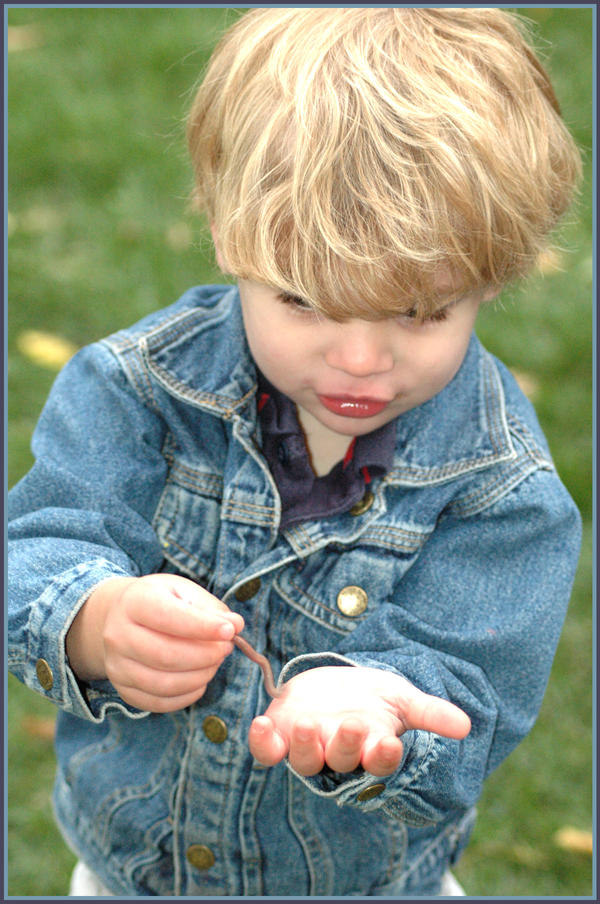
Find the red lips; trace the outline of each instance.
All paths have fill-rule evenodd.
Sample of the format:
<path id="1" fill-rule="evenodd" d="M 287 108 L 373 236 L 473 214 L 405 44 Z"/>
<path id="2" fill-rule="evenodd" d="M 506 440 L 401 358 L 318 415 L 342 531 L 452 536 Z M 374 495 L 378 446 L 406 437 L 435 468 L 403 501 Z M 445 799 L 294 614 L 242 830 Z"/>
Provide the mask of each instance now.
<path id="1" fill-rule="evenodd" d="M 324 407 L 333 413 L 341 416 L 355 418 L 368 418 L 377 415 L 387 407 L 388 402 L 376 399 L 364 398 L 356 398 L 348 396 L 332 396 L 318 395 L 319 400 Z"/>

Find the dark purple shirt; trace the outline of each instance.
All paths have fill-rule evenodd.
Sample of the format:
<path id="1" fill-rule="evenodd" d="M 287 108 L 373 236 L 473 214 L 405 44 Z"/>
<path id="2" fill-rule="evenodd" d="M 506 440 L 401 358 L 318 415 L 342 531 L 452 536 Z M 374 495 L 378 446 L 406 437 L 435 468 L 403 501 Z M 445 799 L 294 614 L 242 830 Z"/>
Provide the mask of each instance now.
<path id="1" fill-rule="evenodd" d="M 303 432 L 298 420 L 295 404 L 271 385 L 260 372 L 257 404 L 262 433 L 262 449 L 278 488 L 282 506 L 281 528 L 284 529 L 304 520 L 326 517 L 347 511 L 364 496 L 366 486 L 375 477 L 384 475 L 391 466 L 395 445 L 395 422 L 392 421 L 369 434 L 349 439 L 349 448 L 343 461 L 337 463 L 328 474 L 320 477 L 316 476 L 311 466 Z"/>

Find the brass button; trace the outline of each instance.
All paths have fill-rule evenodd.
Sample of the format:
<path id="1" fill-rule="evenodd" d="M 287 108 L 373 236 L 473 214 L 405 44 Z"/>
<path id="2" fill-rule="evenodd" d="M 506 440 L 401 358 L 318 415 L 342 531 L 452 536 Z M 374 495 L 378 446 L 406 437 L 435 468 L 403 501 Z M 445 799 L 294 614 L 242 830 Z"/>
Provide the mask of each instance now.
<path id="1" fill-rule="evenodd" d="M 203 726 L 204 733 L 211 742 L 219 744 L 223 743 L 226 739 L 228 734 L 227 727 L 223 720 L 215 715 L 209 715 L 204 719 Z"/>
<path id="2" fill-rule="evenodd" d="M 213 866 L 215 862 L 215 857 L 211 849 L 203 845 L 195 844 L 189 847 L 186 853 L 187 859 L 191 865 L 200 870 L 206 870 Z"/>
<path id="3" fill-rule="evenodd" d="M 36 663 L 36 672 L 38 680 L 44 690 L 49 691 L 53 685 L 53 673 L 47 661 L 40 658 Z"/>
<path id="4" fill-rule="evenodd" d="M 379 783 L 370 786 L 366 788 L 357 795 L 357 801 L 364 802 L 370 800 L 380 795 L 385 789 L 386 785 L 383 783 Z"/>
<path id="5" fill-rule="evenodd" d="M 236 599 L 241 602 L 245 602 L 255 596 L 261 586 L 261 581 L 259 577 L 256 577 L 241 585 L 235 592 Z"/>
<path id="6" fill-rule="evenodd" d="M 366 610 L 368 603 L 368 596 L 364 589 L 358 586 L 351 585 L 343 588 L 338 594 L 337 599 L 337 606 L 344 615 L 355 617 L 362 614 Z"/>
<path id="7" fill-rule="evenodd" d="M 361 499 L 354 504 L 349 510 L 349 513 L 353 516 L 357 516 L 362 514 L 369 510 L 373 504 L 375 498 L 373 493 L 369 490 L 367 490 Z"/>

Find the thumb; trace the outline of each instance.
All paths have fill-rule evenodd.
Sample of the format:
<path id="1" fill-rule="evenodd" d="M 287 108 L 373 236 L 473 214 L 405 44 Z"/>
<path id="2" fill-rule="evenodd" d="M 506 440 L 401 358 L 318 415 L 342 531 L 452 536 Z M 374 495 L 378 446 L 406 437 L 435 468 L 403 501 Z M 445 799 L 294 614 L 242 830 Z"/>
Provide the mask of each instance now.
<path id="1" fill-rule="evenodd" d="M 407 729 L 419 729 L 435 733 L 442 736 L 455 739 L 462 739 L 469 734 L 471 727 L 471 721 L 467 714 L 456 705 L 442 698 L 427 694 L 415 688 L 408 699 L 404 698 L 400 707 L 402 721 Z"/>

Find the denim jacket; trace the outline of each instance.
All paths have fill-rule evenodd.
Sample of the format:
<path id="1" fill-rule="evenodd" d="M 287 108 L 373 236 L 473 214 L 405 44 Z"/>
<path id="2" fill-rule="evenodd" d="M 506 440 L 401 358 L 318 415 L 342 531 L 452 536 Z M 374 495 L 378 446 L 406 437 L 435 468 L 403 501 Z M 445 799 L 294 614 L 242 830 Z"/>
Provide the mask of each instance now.
<path id="1" fill-rule="evenodd" d="M 9 666 L 16 676 L 57 704 L 55 812 L 66 839 L 114 894 L 148 896 L 358 896 L 435 895 L 447 864 L 455 862 L 467 840 L 483 781 L 531 729 L 542 700 L 571 589 L 580 543 L 580 516 L 556 473 L 534 412 L 509 373 L 473 336 L 458 374 L 437 396 L 398 418 L 393 466 L 353 511 L 279 530 L 280 498 L 263 456 L 256 412 L 256 373 L 244 336 L 237 288 L 209 285 L 189 290 L 176 304 L 80 351 L 58 376 L 33 438 L 36 465 L 9 495 Z M 325 665 L 358 665 L 392 670 L 426 692 L 450 699 L 469 714 L 473 729 L 462 742 L 415 730 L 404 734 L 404 757 L 397 772 L 381 780 L 362 771 L 301 777 L 285 762 L 268 769 L 254 761 L 246 746 L 249 722 L 268 705 L 258 667 L 237 651 L 229 655 L 197 704 L 168 715 L 141 712 L 123 702 L 108 681 L 79 684 L 65 655 L 65 637 L 72 620 L 97 583 L 108 577 L 160 572 L 179 573 L 197 582 L 245 616 L 247 638 L 268 656 L 281 683 L 304 669 Z"/>

